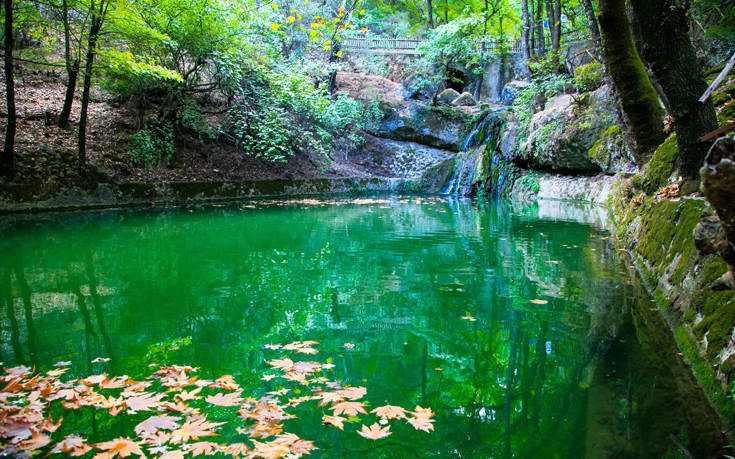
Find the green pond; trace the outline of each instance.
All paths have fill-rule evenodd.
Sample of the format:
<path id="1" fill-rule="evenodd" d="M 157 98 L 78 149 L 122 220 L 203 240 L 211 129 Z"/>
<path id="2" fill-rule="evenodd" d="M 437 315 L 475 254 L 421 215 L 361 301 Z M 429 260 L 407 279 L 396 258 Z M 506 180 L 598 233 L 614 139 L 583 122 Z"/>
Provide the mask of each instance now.
<path id="1" fill-rule="evenodd" d="M 479 458 L 684 457 L 684 447 L 698 457 L 715 456 L 723 444 L 718 421 L 677 353 L 671 336 L 624 259 L 617 254 L 599 210 L 556 203 L 535 204 L 395 196 L 389 197 L 266 200 L 216 206 L 1 217 L 0 222 L 0 357 L 6 366 L 25 363 L 46 371 L 57 361 L 72 361 L 70 376 L 150 374 L 149 363 L 193 365 L 203 379 L 232 374 L 250 397 L 284 388 L 284 380 L 261 380 L 271 369 L 264 361 L 283 357 L 331 363 L 323 376 L 346 385 L 365 386 L 370 405 L 428 406 L 436 413 L 433 433 L 418 431 L 403 421 L 391 421 L 392 436 L 374 442 L 356 434 L 359 424 L 376 422 L 375 415 L 364 416 L 341 431 L 320 422 L 327 409 L 310 402 L 300 405 L 285 427 L 319 447 L 309 457 L 446 457 Z M 84 413 L 62 428 L 99 442 L 123 435 L 144 417 L 114 421 L 104 412 Z M 319 354 L 302 356 L 264 348 L 266 344 L 284 344 L 298 340 L 318 340 Z M 233 430 L 226 430 L 213 441 L 242 441 Z M 232 411 L 213 409 L 210 416 L 232 416 Z M 110 358 L 107 362 L 91 363 L 97 357 Z"/>

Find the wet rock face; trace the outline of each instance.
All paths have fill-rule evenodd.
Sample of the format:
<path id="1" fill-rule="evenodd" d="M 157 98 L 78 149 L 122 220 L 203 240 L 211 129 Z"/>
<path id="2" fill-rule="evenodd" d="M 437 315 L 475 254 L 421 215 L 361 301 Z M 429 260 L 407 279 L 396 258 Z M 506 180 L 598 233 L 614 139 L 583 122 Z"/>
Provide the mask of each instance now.
<path id="1" fill-rule="evenodd" d="M 605 86 L 588 94 L 563 94 L 550 99 L 544 110 L 535 114 L 530 122 L 528 138 L 521 148 L 520 162 L 532 168 L 587 174 L 603 172 L 629 171 L 632 166 L 627 165 L 623 159 L 624 155 L 598 155 L 589 153 L 605 131 L 615 124 L 614 105 L 609 88 Z"/>
<path id="2" fill-rule="evenodd" d="M 468 132 L 468 123 L 473 116 L 462 108 L 438 107 L 417 103 L 413 103 L 407 107 L 387 110 L 385 117 L 375 134 L 380 137 L 395 140 L 419 143 L 430 147 L 454 151 L 458 151 Z"/>
<path id="3" fill-rule="evenodd" d="M 699 250 L 705 253 L 718 253 L 730 267 L 730 279 L 721 279 L 729 288 L 733 288 L 732 278 L 735 273 L 735 139 L 727 137 L 718 140 L 713 146 L 707 156 L 704 167 L 700 170 L 702 191 L 716 212 L 717 216 L 709 214 L 704 216 L 694 233 L 695 241 Z"/>

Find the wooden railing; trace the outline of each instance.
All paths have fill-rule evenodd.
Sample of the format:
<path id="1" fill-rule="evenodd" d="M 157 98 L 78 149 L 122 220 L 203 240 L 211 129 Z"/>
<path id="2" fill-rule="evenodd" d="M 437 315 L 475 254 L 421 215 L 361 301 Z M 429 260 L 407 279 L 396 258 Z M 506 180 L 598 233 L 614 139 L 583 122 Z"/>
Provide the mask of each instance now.
<path id="1" fill-rule="evenodd" d="M 366 54 L 396 54 L 415 55 L 420 54 L 419 45 L 426 40 L 411 38 L 397 38 L 367 37 L 355 36 L 347 38 L 342 41 L 342 46 L 347 52 Z M 508 39 L 503 41 L 497 40 L 485 42 L 485 51 L 491 54 L 495 54 L 499 53 L 503 50 L 513 54 L 522 52 L 522 39 L 520 37 Z M 588 40 L 584 37 L 578 37 L 574 34 L 569 33 L 564 35 L 566 39 L 566 45 Z M 549 49 L 551 46 L 550 38 L 546 36 L 545 45 L 545 49 Z"/>
<path id="2" fill-rule="evenodd" d="M 342 45 L 345 50 L 352 53 L 369 54 L 400 54 L 411 55 L 420 54 L 419 46 L 424 40 L 419 39 L 399 38 L 385 38 L 351 37 L 343 40 Z M 504 43 L 506 51 L 513 53 L 521 53 L 521 38 L 510 40 Z M 485 51 L 491 53 L 497 53 L 501 51 L 503 42 L 497 41 L 492 41 L 485 44 Z"/>

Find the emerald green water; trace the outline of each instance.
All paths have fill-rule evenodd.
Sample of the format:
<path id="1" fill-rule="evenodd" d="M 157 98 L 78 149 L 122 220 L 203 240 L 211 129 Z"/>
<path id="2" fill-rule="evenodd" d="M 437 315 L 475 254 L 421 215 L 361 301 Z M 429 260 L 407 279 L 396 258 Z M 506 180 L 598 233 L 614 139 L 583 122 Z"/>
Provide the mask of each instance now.
<path id="1" fill-rule="evenodd" d="M 670 339 L 662 337 L 645 312 L 653 308 L 627 273 L 627 262 L 618 261 L 608 233 L 593 223 L 595 210 L 436 198 L 393 197 L 315 202 L 264 201 L 220 207 L 102 212 L 2 218 L 0 234 L 0 348 L 5 365 L 24 363 L 46 369 L 59 360 L 72 360 L 74 374 L 142 374 L 150 361 L 193 365 L 207 378 L 231 373 L 253 396 L 279 387 L 258 378 L 268 368 L 262 361 L 280 356 L 264 349 L 263 344 L 307 340 L 320 340 L 318 360 L 335 363 L 328 376 L 347 384 L 366 386 L 372 405 L 430 406 L 437 414 L 435 432 L 428 434 L 397 425 L 392 436 L 374 443 L 357 436 L 351 426 L 344 432 L 323 426 L 318 418 L 287 421 L 300 436 L 317 442 L 312 457 L 678 457 L 682 454 L 672 437 L 702 457 L 713 455 L 721 447 L 717 423 L 678 359 Z M 101 422 L 93 434 L 109 440 L 115 428 Z M 95 357 L 110 357 L 109 363 L 89 363 Z M 354 350 L 342 349 L 347 342 L 356 344 Z"/>

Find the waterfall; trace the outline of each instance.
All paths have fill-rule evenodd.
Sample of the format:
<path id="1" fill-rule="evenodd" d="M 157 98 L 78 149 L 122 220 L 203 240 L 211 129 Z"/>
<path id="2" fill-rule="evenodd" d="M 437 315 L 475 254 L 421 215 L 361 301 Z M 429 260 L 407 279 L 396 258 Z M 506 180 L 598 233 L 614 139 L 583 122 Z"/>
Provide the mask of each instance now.
<path id="1" fill-rule="evenodd" d="M 515 174 L 515 169 L 510 160 L 511 156 L 509 151 L 512 146 L 512 133 L 505 130 L 506 123 L 504 113 L 508 110 L 504 108 L 491 112 L 476 124 L 465 140 L 461 150 L 455 157 L 454 169 L 451 177 L 441 192 L 442 194 L 466 196 L 487 194 L 500 195 L 507 194 L 512 185 Z"/>

